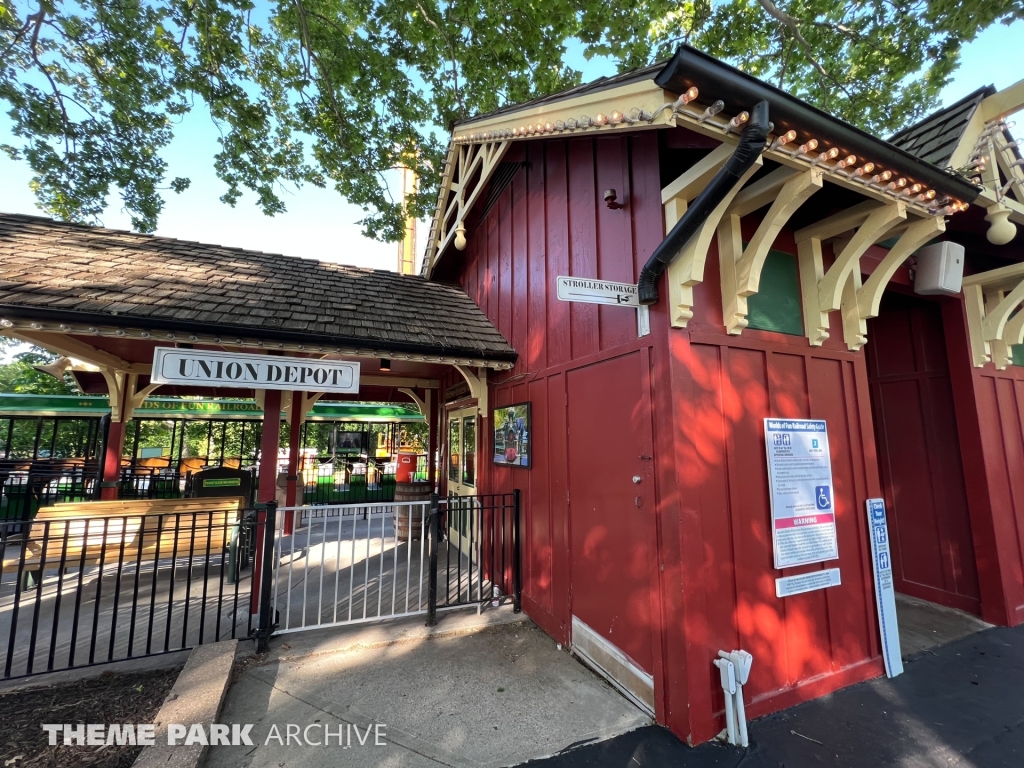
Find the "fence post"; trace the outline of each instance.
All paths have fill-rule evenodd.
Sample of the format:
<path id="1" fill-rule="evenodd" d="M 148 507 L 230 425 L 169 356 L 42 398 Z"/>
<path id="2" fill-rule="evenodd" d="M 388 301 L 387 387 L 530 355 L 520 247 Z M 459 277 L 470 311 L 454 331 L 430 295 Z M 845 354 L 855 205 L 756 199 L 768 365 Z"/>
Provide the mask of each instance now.
<path id="1" fill-rule="evenodd" d="M 439 538 L 439 495 L 433 492 L 430 496 L 430 520 L 428 528 L 428 549 L 429 557 L 428 580 L 428 616 L 426 626 L 431 627 L 436 625 L 437 573 L 437 550 Z"/>
<path id="2" fill-rule="evenodd" d="M 260 568 L 259 622 L 257 632 L 257 653 L 265 653 L 269 648 L 269 640 L 273 627 L 273 617 L 271 613 L 272 571 L 276 525 L 276 517 L 277 505 L 276 501 L 268 501 L 265 506 L 262 555 L 260 562 L 255 566 Z"/>
<path id="3" fill-rule="evenodd" d="M 513 496 L 513 581 L 513 610 L 515 614 L 521 612 L 521 560 L 520 527 L 521 493 L 520 489 L 513 489 Z"/>

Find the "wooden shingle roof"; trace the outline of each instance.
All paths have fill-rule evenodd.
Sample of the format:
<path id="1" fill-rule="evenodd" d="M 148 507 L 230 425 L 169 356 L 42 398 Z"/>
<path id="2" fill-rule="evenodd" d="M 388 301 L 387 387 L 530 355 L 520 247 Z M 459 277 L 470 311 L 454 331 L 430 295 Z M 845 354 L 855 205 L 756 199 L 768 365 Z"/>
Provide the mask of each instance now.
<path id="1" fill-rule="evenodd" d="M 459 287 L 385 271 L 67 223 L 39 217 L 0 213 L 0 314 L 35 317 L 44 322 L 81 322 L 150 329 L 177 330 L 191 328 L 263 338 L 305 340 L 314 343 L 506 361 L 515 360 L 515 351 L 472 300 Z"/>
<path id="2" fill-rule="evenodd" d="M 889 142 L 923 160 L 941 168 L 947 165 L 971 119 L 982 100 L 996 92 L 994 87 L 988 86 L 977 90 L 955 103 L 933 113 L 921 121 L 900 131 L 889 138 Z"/>

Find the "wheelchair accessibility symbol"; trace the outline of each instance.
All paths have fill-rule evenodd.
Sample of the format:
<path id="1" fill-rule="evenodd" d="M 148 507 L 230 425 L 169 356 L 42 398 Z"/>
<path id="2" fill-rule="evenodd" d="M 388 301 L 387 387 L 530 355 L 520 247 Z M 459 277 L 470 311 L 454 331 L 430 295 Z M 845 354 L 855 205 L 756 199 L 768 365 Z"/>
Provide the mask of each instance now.
<path id="1" fill-rule="evenodd" d="M 815 489 L 815 494 L 816 506 L 818 510 L 830 510 L 832 505 L 831 496 L 831 490 L 829 486 L 817 486 Z"/>

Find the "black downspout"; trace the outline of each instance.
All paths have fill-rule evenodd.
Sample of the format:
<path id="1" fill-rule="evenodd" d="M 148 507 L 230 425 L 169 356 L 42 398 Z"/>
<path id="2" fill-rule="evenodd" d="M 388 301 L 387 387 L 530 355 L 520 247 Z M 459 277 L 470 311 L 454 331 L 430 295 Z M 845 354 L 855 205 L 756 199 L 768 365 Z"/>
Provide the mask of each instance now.
<path id="1" fill-rule="evenodd" d="M 752 108 L 749 122 L 743 131 L 738 145 L 725 164 L 700 193 L 665 238 L 655 250 L 641 271 L 638 282 L 639 302 L 644 305 L 656 304 L 658 300 L 657 280 L 663 272 L 701 227 L 711 213 L 721 202 L 747 170 L 753 165 L 764 150 L 769 132 L 769 110 L 767 101 L 760 101 Z"/>

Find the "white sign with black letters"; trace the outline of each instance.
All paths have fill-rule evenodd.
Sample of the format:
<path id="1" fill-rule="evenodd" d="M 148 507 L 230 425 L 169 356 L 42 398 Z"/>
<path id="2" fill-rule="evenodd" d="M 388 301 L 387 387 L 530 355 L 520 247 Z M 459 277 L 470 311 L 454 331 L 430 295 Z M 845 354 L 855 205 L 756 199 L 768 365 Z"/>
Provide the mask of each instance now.
<path id="1" fill-rule="evenodd" d="M 903 673 L 903 668 L 895 600 L 895 595 L 890 548 L 885 511 L 884 499 L 874 498 L 866 501 L 871 547 L 872 567 L 884 662 L 887 676 L 891 678 Z"/>
<path id="2" fill-rule="evenodd" d="M 618 306 L 639 307 L 638 286 L 635 284 L 565 276 L 558 276 L 557 281 L 557 298 L 563 301 L 589 303 Z"/>
<path id="3" fill-rule="evenodd" d="M 156 347 L 151 376 L 152 383 L 254 389 L 268 389 L 353 394 L 359 393 L 360 366 L 358 362 L 338 361 L 229 352 L 221 352 L 165 347 Z"/>

